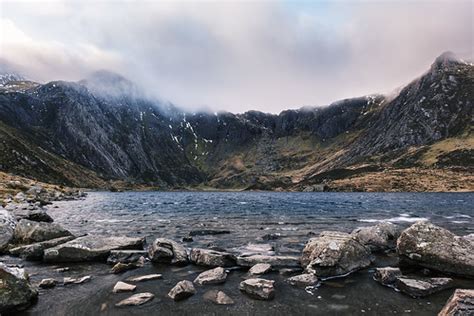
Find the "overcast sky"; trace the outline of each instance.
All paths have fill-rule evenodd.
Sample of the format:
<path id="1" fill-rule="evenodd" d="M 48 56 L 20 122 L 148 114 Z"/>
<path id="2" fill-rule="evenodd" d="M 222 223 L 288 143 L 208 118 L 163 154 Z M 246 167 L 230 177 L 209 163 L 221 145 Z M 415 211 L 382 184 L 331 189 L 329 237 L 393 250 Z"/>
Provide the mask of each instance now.
<path id="1" fill-rule="evenodd" d="M 0 0 L 0 61 L 14 64 L 25 75 L 35 80 L 44 81 L 60 79 L 79 80 L 94 70 L 105 69 L 117 71 L 145 88 L 147 92 L 192 109 L 205 107 L 214 110 L 241 112 L 252 109 L 276 113 L 289 108 L 298 108 L 305 105 L 323 105 L 339 99 L 379 92 L 388 92 L 408 82 L 425 71 L 437 55 L 449 49 L 464 58 L 473 59 L 473 0 L 420 1 L 383 0 L 365 1 L 350 0 L 340 1 L 159 1 L 10 1 Z"/>

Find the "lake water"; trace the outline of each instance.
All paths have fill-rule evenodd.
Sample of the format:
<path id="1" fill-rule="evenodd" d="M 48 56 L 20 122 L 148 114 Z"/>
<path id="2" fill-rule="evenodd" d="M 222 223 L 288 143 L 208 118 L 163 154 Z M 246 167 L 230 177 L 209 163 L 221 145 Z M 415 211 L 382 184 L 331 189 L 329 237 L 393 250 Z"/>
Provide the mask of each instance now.
<path id="1" fill-rule="evenodd" d="M 427 219 L 460 235 L 474 233 L 474 193 L 288 193 L 244 192 L 127 192 L 123 193 L 91 192 L 85 200 L 55 203 L 48 211 L 55 221 L 77 234 L 145 236 L 149 244 L 155 237 L 165 237 L 179 241 L 193 231 L 208 229 L 229 231 L 229 234 L 196 236 L 192 242 L 184 243 L 186 247 L 215 247 L 238 253 L 251 251 L 260 244 L 269 244 L 274 250 L 270 253 L 299 256 L 310 235 L 326 230 L 351 231 L 357 227 L 371 225 L 384 220 L 396 223 L 405 227 L 418 220 Z M 72 268 L 67 274 L 55 272 L 55 266 L 26 262 L 27 271 L 33 272 L 32 281 L 36 282 L 46 277 L 82 276 L 88 274 L 93 276 L 91 283 L 41 290 L 38 304 L 24 314 L 61 315 L 220 315 L 224 314 L 247 315 L 400 315 L 435 315 L 453 292 L 449 290 L 421 299 L 413 299 L 372 281 L 372 268 L 353 273 L 349 277 L 324 281 L 318 288 L 307 291 L 287 285 L 284 277 L 276 272 L 263 276 L 276 281 L 276 298 L 272 301 L 255 301 L 239 293 L 238 286 L 246 271 L 232 270 L 225 284 L 197 287 L 198 293 L 189 299 L 176 303 L 165 296 L 178 280 L 192 280 L 204 269 L 196 266 L 176 267 L 149 264 L 143 268 L 116 275 L 108 273 L 110 267 L 104 264 L 91 264 L 63 265 Z M 111 289 L 116 282 L 132 275 L 141 275 L 147 273 L 163 273 L 163 279 L 138 284 L 137 292 L 148 291 L 155 294 L 154 300 L 140 307 L 115 309 L 114 304 L 131 294 L 112 294 Z M 237 302 L 231 306 L 219 306 L 203 301 L 202 294 L 210 289 L 222 289 Z M 393 256 L 377 256 L 374 266 L 396 265 L 397 257 Z M 457 279 L 458 286 L 473 288 L 472 280 Z M 15 263 L 15 258 L 1 258 Z"/>

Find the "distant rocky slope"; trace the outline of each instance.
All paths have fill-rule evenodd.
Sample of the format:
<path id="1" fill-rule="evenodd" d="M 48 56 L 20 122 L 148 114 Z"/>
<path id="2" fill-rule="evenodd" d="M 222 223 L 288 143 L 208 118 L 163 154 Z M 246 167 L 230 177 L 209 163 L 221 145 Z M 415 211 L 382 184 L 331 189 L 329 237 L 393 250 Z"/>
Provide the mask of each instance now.
<path id="1" fill-rule="evenodd" d="M 177 188 L 202 188 L 290 190 L 473 190 L 472 170 L 474 141 L 472 135 L 474 91 L 474 66 L 446 53 L 437 58 L 427 73 L 410 83 L 395 98 L 375 95 L 339 101 L 325 107 L 312 107 L 285 111 L 277 115 L 251 111 L 243 114 L 219 113 L 188 113 L 167 102 L 146 98 L 134 84 L 119 75 L 103 71 L 77 83 L 60 81 L 38 84 L 14 76 L 0 84 L 0 170 L 58 184 L 89 187 L 105 187 L 112 181 L 125 186 L 148 185 L 166 189 Z M 422 185 L 416 178 L 417 173 L 424 180 L 430 172 L 439 175 Z M 380 180 L 385 176 L 391 180 L 384 184 Z"/>

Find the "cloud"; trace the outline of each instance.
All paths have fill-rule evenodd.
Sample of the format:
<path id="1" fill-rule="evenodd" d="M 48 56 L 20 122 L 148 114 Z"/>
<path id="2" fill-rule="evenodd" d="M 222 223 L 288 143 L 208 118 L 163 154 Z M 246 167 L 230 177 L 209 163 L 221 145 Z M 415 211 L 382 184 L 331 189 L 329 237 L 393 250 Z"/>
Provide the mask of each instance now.
<path id="1" fill-rule="evenodd" d="M 96 69 L 107 69 L 119 72 L 135 81 L 150 93 L 191 108 L 205 107 L 236 112 L 252 109 L 274 112 L 306 105 L 322 105 L 338 99 L 377 92 L 387 92 L 409 81 L 424 71 L 441 51 L 451 50 L 471 59 L 473 54 L 472 1 L 338 1 L 334 2 L 256 1 L 135 2 L 125 1 L 59 1 L 1 2 L 1 57 L 21 66 L 24 73 L 35 79 L 43 81 L 57 79 L 79 80 Z"/>

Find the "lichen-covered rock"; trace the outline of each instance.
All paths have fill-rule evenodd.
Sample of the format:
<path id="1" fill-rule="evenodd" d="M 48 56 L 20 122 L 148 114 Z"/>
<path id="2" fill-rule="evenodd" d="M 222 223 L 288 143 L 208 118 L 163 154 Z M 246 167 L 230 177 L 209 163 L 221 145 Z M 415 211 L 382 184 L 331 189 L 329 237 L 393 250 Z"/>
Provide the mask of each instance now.
<path id="1" fill-rule="evenodd" d="M 236 263 L 235 258 L 232 254 L 225 252 L 218 251 L 207 249 L 195 248 L 191 250 L 190 257 L 190 261 L 197 265 L 200 265 L 210 267 L 225 267 L 234 266 Z"/>
<path id="2" fill-rule="evenodd" d="M 413 297 L 422 297 L 439 292 L 446 289 L 451 288 L 453 279 L 448 278 L 435 278 L 415 279 L 411 278 L 399 277 L 396 282 L 396 287 L 402 292 Z"/>
<path id="3" fill-rule="evenodd" d="M 214 290 L 210 290 L 203 295 L 204 300 L 206 300 L 214 303 L 220 305 L 229 305 L 234 304 L 234 301 L 226 294 L 222 291 Z"/>
<path id="4" fill-rule="evenodd" d="M 13 216 L 6 210 L 2 208 L 0 208 L 0 253 L 2 253 L 6 250 L 8 245 L 12 242 L 14 235 L 15 228 L 17 223 Z"/>
<path id="5" fill-rule="evenodd" d="M 15 242 L 20 243 L 32 243 L 45 241 L 61 237 L 72 236 L 70 232 L 57 224 L 44 222 L 37 222 L 24 219 L 19 221 L 15 228 L 14 234 Z"/>
<path id="6" fill-rule="evenodd" d="M 180 244 L 172 240 L 164 238 L 157 238 L 149 248 L 148 253 L 149 257 L 152 262 L 158 262 L 176 264 L 188 264 L 188 255 L 186 249 Z"/>
<path id="7" fill-rule="evenodd" d="M 445 229 L 434 225 L 429 222 L 423 221 L 414 224 L 402 232 L 397 242 L 397 250 L 402 259 L 406 262 L 414 264 L 431 269 L 447 273 L 450 273 L 462 276 L 474 277 L 474 243 L 466 239 L 456 235 Z"/>
<path id="8" fill-rule="evenodd" d="M 441 311 L 439 312 L 438 316 L 469 316 L 474 315 L 474 289 L 456 289 L 455 291 Z"/>
<path id="9" fill-rule="evenodd" d="M 227 277 L 227 273 L 224 268 L 220 267 L 218 267 L 213 269 L 205 271 L 198 275 L 194 281 L 194 283 L 201 285 L 208 284 L 218 284 L 223 283 L 225 282 Z"/>
<path id="10" fill-rule="evenodd" d="M 38 295 L 38 292 L 31 286 L 27 275 L 23 269 L 7 267 L 4 263 L 0 263 L 0 313 L 13 313 L 16 311 L 22 310 L 26 308 L 34 302 Z"/>
<path id="11" fill-rule="evenodd" d="M 385 267 L 383 268 L 376 268 L 373 276 L 375 280 L 383 285 L 393 285 L 402 274 L 400 269 L 395 267 Z"/>
<path id="12" fill-rule="evenodd" d="M 23 246 L 16 247 L 9 250 L 9 253 L 14 256 L 19 256 L 24 259 L 29 261 L 42 260 L 44 254 L 44 250 L 50 248 L 54 247 L 72 240 L 76 238 L 73 236 L 67 236 L 65 237 L 61 237 L 45 241 Z"/>
<path id="13" fill-rule="evenodd" d="M 172 288 L 168 294 L 169 297 L 176 301 L 182 300 L 187 298 L 195 294 L 196 293 L 196 289 L 194 288 L 193 283 L 187 280 L 184 280 L 179 282 Z"/>
<path id="14" fill-rule="evenodd" d="M 320 277 L 326 277 L 342 275 L 367 267 L 371 264 L 371 255 L 369 250 L 348 234 L 339 232 L 322 232 L 319 237 L 311 238 L 305 246 L 301 259 L 301 265 L 305 268 L 307 272 L 312 273 Z"/>
<path id="15" fill-rule="evenodd" d="M 269 264 L 276 269 L 281 268 L 296 267 L 300 267 L 300 258 L 292 256 L 278 256 L 260 255 L 243 255 L 237 257 L 237 265 L 245 267 L 251 267 L 257 264 L 261 263 L 265 264 Z"/>
<path id="16" fill-rule="evenodd" d="M 249 296 L 256 299 L 263 300 L 269 300 L 273 299 L 275 295 L 274 286 L 275 281 L 257 278 L 249 279 L 241 282 L 238 288 Z"/>
<path id="17" fill-rule="evenodd" d="M 317 277 L 313 274 L 305 273 L 307 274 L 302 274 L 291 277 L 287 279 L 287 281 L 290 285 L 297 286 L 301 287 L 312 286 L 316 285 L 319 281 Z"/>
<path id="18" fill-rule="evenodd" d="M 365 246 L 369 248 L 372 252 L 382 251 L 395 248 L 397 239 L 399 237 L 401 230 L 398 226 L 389 222 L 383 222 L 374 226 L 357 228 L 352 233 L 356 240 Z"/>

